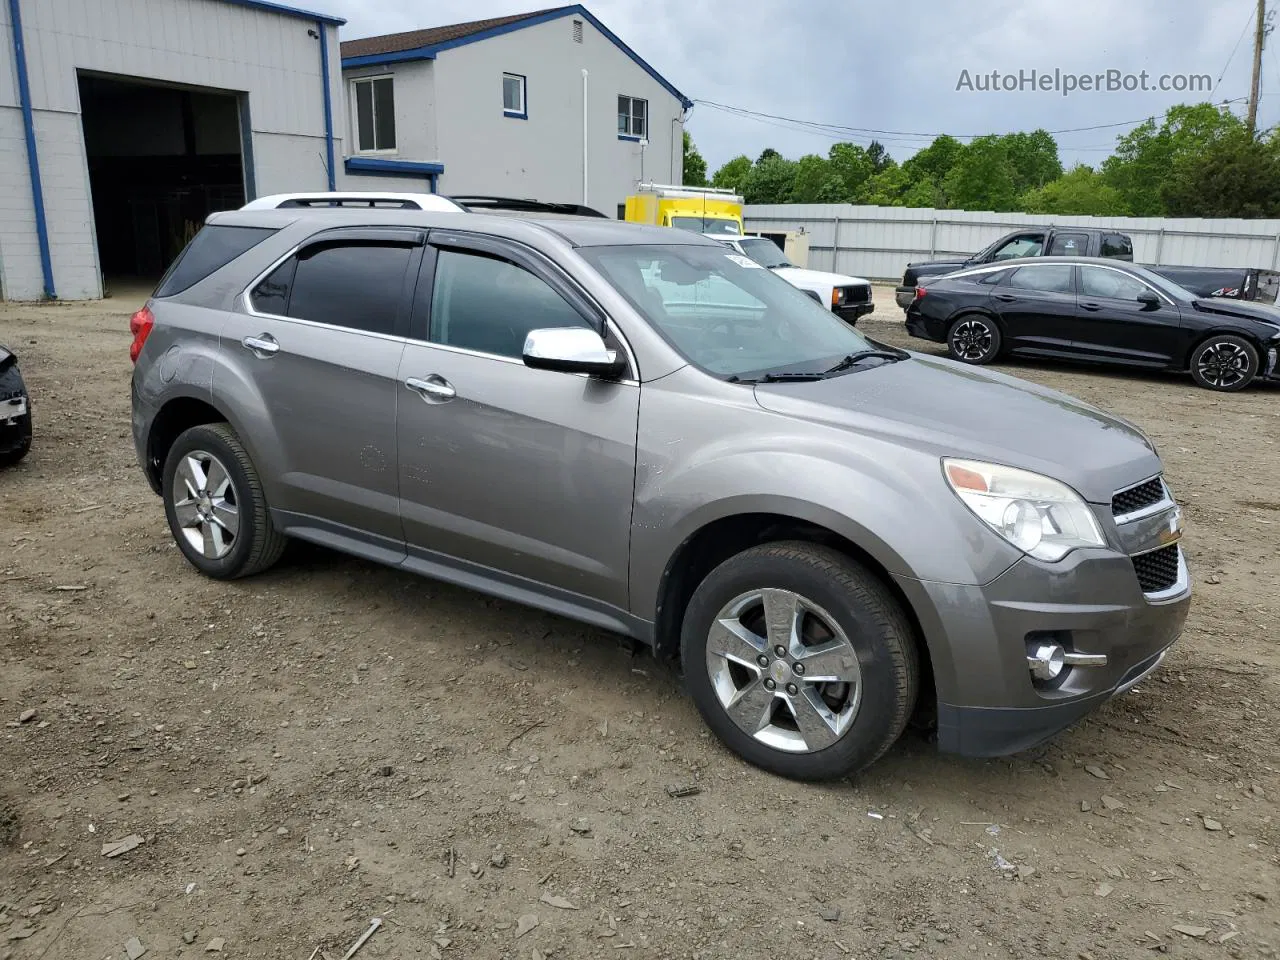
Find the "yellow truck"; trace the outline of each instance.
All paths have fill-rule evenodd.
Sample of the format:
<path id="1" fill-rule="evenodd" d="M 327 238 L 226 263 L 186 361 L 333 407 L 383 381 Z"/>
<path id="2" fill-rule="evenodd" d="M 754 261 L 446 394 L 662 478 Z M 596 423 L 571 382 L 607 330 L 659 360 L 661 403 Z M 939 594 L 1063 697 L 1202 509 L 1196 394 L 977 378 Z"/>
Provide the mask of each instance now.
<path id="1" fill-rule="evenodd" d="M 639 183 L 636 194 L 626 197 L 624 220 L 631 222 L 673 227 L 703 234 L 739 236 L 743 234 L 743 197 L 728 189 L 695 187 L 650 183 Z"/>

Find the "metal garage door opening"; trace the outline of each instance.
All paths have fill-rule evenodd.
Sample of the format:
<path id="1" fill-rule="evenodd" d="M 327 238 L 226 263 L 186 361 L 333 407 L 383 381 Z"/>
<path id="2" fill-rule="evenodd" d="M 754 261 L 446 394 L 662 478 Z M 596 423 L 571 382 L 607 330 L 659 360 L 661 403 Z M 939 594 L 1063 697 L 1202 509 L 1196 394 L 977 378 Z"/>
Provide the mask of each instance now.
<path id="1" fill-rule="evenodd" d="M 80 72 L 79 79 L 80 101 L 100 265 L 105 285 L 155 281 L 213 211 L 236 208 L 246 201 L 240 95 L 211 90 L 157 85 L 134 80 Z"/>

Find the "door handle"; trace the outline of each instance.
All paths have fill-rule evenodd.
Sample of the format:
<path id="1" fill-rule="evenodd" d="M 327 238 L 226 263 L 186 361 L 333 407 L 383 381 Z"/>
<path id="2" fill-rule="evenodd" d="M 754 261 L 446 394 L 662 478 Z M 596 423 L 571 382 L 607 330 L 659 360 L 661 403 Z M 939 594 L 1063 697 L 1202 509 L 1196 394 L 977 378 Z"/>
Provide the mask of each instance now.
<path id="1" fill-rule="evenodd" d="M 426 402 L 444 402 L 452 399 L 457 395 L 454 387 L 443 378 L 433 374 L 425 378 L 409 378 L 405 380 L 405 386 L 419 394 Z"/>
<path id="2" fill-rule="evenodd" d="M 1095 302 L 1083 302 L 1079 304 L 1082 309 L 1093 312 L 1101 309 L 1101 305 Z"/>
<path id="3" fill-rule="evenodd" d="M 1007 294 L 996 294 L 994 299 L 1004 302 L 1016 302 L 1018 298 L 1016 296 Z"/>
<path id="4" fill-rule="evenodd" d="M 256 337 L 248 336 L 242 339 L 242 346 L 259 356 L 272 355 L 278 352 L 280 347 L 274 337 L 267 333 L 263 333 Z"/>

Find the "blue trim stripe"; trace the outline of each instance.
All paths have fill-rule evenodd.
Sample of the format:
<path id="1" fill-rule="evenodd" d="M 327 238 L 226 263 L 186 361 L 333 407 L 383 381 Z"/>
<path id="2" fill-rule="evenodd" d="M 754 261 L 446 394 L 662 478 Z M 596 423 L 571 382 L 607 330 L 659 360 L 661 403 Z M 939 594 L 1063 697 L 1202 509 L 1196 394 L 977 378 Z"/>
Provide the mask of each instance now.
<path id="1" fill-rule="evenodd" d="M 336 191 L 335 149 L 328 46 L 326 22 L 317 19 L 316 24 L 320 37 L 320 53 L 322 64 L 323 101 L 326 143 L 328 190 Z"/>
<path id="2" fill-rule="evenodd" d="M 694 104 L 582 5 L 575 4 L 451 40 L 406 51 L 345 58 L 341 61 L 344 68 L 399 62 L 409 60 L 434 59 L 438 53 L 569 16 L 578 16 L 586 20 L 676 98 L 687 111 Z"/>
<path id="3" fill-rule="evenodd" d="M 9 0 L 13 44 L 25 138 L 38 244 L 42 270 L 45 296 L 50 299 L 56 299 L 56 291 L 54 282 L 35 131 L 21 21 L 20 0 Z"/>
<path id="4" fill-rule="evenodd" d="M 338 26 L 348 23 L 345 19 L 285 5 L 265 0 L 222 0 L 224 3 L 311 20 Z"/>
<path id="5" fill-rule="evenodd" d="M 357 156 L 345 158 L 344 164 L 347 172 L 367 175 L 424 178 L 428 181 L 431 193 L 437 193 L 437 179 L 445 171 L 442 163 L 395 160 Z"/>
<path id="6" fill-rule="evenodd" d="M 420 47 L 409 50 L 385 54 L 376 54 L 346 58 L 342 59 L 341 64 L 344 69 L 370 65 L 379 65 L 399 62 L 429 60 L 435 60 L 435 47 Z"/>

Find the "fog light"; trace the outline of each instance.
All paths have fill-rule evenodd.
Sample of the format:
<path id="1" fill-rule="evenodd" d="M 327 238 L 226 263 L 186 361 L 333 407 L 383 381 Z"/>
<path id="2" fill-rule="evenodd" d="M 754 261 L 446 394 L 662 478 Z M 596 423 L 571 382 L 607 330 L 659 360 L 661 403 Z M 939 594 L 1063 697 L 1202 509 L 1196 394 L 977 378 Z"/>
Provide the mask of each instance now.
<path id="1" fill-rule="evenodd" d="M 1041 643 L 1028 648 L 1027 662 L 1029 670 L 1035 679 L 1043 681 L 1052 681 L 1057 679 L 1062 673 L 1066 666 L 1066 652 L 1061 645 L 1054 643 Z"/>

